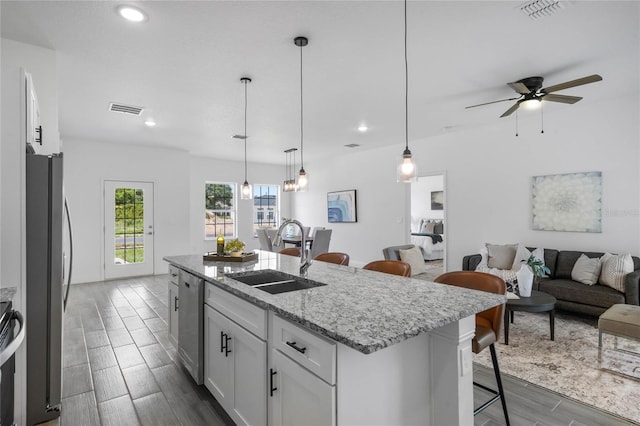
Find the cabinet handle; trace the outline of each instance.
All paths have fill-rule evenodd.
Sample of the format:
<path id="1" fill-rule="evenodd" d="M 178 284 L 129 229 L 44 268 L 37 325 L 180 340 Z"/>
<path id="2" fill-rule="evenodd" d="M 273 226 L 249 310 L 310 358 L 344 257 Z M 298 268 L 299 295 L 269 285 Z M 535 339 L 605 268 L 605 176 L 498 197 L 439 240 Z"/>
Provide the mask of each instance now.
<path id="1" fill-rule="evenodd" d="M 225 348 L 225 333 L 221 331 L 220 334 L 220 351 L 221 353 L 224 352 Z"/>
<path id="2" fill-rule="evenodd" d="M 189 283 L 185 281 L 184 283 L 187 288 L 190 288 L 190 284 Z"/>
<path id="3" fill-rule="evenodd" d="M 171 275 L 172 277 L 176 277 L 179 275 L 177 274 L 172 273 Z"/>
<path id="4" fill-rule="evenodd" d="M 42 126 L 41 125 L 35 128 L 35 133 L 39 134 L 37 138 L 35 138 L 35 142 L 38 143 L 42 146 L 43 142 L 42 130 Z"/>
<path id="5" fill-rule="evenodd" d="M 228 357 L 228 354 L 232 352 L 229 348 L 229 341 L 233 339 L 232 338 L 225 334 L 225 357 Z"/>
<path id="6" fill-rule="evenodd" d="M 178 302 L 179 298 L 176 296 L 174 296 L 174 311 L 178 311 Z"/>
<path id="7" fill-rule="evenodd" d="M 273 393 L 279 388 L 275 387 L 274 386 L 274 376 L 278 373 L 272 369 L 270 369 L 270 396 L 273 397 Z"/>
<path id="8" fill-rule="evenodd" d="M 305 347 L 301 347 L 297 346 L 295 341 L 292 342 L 286 341 L 286 344 L 297 351 L 303 354 L 306 352 L 307 348 Z"/>

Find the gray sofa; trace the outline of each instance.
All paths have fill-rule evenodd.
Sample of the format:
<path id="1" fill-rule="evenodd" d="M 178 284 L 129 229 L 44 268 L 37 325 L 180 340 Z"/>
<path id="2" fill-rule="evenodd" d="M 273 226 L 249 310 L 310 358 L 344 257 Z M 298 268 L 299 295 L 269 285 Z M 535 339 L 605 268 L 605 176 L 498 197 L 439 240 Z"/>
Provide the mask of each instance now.
<path id="1" fill-rule="evenodd" d="M 605 253 L 572 251 L 560 251 L 553 249 L 544 249 L 544 255 L 545 263 L 550 270 L 549 276 L 535 281 L 533 289 L 553 295 L 557 300 L 556 307 L 565 310 L 598 316 L 615 304 L 623 304 L 640 305 L 640 258 L 633 256 L 634 271 L 625 276 L 625 293 L 620 292 L 610 287 L 598 283 L 591 286 L 571 280 L 571 274 L 574 264 L 582 253 L 591 258 L 600 257 Z M 480 253 L 463 257 L 463 270 L 475 270 L 481 259 Z"/>

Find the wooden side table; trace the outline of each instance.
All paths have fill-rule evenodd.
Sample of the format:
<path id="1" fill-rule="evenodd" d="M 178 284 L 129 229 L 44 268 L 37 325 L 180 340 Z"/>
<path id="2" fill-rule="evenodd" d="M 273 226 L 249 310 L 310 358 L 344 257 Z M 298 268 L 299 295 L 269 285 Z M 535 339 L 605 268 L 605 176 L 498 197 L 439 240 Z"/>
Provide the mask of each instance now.
<path id="1" fill-rule="evenodd" d="M 549 312 L 550 330 L 550 340 L 554 341 L 554 335 L 555 305 L 556 301 L 555 297 L 543 292 L 532 290 L 530 297 L 521 297 L 518 299 L 507 299 L 504 311 L 504 329 L 505 345 L 509 345 L 509 322 L 513 323 L 514 317 L 514 311 L 532 312 Z"/>

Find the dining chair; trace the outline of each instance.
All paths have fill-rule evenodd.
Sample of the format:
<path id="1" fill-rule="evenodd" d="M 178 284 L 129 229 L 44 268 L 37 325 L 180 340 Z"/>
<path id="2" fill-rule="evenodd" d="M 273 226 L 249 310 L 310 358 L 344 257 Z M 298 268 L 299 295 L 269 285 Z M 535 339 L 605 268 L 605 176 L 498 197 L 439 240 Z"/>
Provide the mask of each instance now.
<path id="1" fill-rule="evenodd" d="M 285 248 L 279 251 L 278 253 L 280 254 L 299 257 L 301 256 L 300 248 L 296 247 L 291 247 L 289 248 Z"/>
<path id="2" fill-rule="evenodd" d="M 269 251 L 273 251 L 272 241 L 271 240 L 267 234 L 267 230 L 263 228 L 258 228 L 256 231 L 260 246 L 261 251 L 262 250 Z"/>
<path id="3" fill-rule="evenodd" d="M 373 261 L 365 265 L 363 269 L 407 277 L 411 276 L 411 265 L 403 261 L 397 260 L 376 260 L 378 261 Z"/>
<path id="4" fill-rule="evenodd" d="M 315 238 L 316 234 L 318 230 L 323 230 L 326 228 L 324 227 L 319 226 L 317 227 L 313 227 L 312 232 L 311 230 L 310 236 L 311 238 Z"/>
<path id="5" fill-rule="evenodd" d="M 494 342 L 498 341 L 503 317 L 504 304 L 502 304 L 476 314 L 475 319 L 475 335 L 472 340 L 472 351 L 477 354 L 489 346 L 498 390 L 493 389 L 475 382 L 473 384 L 494 395 L 490 400 L 484 403 L 474 410 L 474 415 L 481 412 L 499 399 L 501 401 L 504 415 L 507 426 L 510 424 L 506 403 Z M 502 278 L 491 274 L 472 271 L 457 271 L 442 274 L 435 278 L 434 282 L 505 295 L 506 291 L 506 285 Z"/>
<path id="6" fill-rule="evenodd" d="M 349 255 L 345 253 L 335 252 L 324 252 L 326 253 L 321 253 L 316 256 L 314 260 L 331 263 L 348 266 L 350 261 Z"/>
<path id="7" fill-rule="evenodd" d="M 317 231 L 312 243 L 311 248 L 310 255 L 313 260 L 319 254 L 328 252 L 331 238 L 332 230 L 330 229 L 324 229 Z"/>

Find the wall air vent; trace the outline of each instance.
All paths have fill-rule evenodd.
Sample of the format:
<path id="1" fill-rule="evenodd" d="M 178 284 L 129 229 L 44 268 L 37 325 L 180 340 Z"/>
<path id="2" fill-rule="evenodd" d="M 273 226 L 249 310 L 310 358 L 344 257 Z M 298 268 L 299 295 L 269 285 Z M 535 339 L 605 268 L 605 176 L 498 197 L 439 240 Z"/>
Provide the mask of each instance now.
<path id="1" fill-rule="evenodd" d="M 132 115 L 140 116 L 144 108 L 142 107 L 135 106 L 115 103 L 111 102 L 109 106 L 109 111 L 114 112 Z"/>
<path id="2" fill-rule="evenodd" d="M 538 20 L 538 19 L 550 16 L 567 6 L 567 2 L 556 0 L 534 0 L 523 3 L 519 8 L 519 9 L 532 20 Z"/>
<path id="3" fill-rule="evenodd" d="M 360 146 L 359 144 L 351 143 L 349 144 L 347 144 L 343 146 L 350 148 L 354 148 Z"/>

